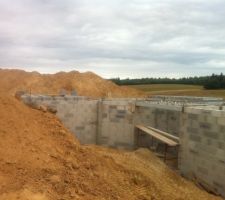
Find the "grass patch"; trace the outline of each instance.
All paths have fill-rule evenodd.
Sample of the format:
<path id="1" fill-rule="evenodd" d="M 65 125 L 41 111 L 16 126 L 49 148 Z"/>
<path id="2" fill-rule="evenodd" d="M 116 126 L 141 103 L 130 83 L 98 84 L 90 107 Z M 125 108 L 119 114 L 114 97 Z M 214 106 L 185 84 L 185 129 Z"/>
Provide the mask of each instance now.
<path id="1" fill-rule="evenodd" d="M 130 87 L 144 91 L 146 94 L 151 95 L 165 95 L 184 96 L 201 96 L 216 97 L 220 97 L 225 98 L 225 90 L 206 90 L 201 86 L 192 85 L 174 84 L 149 84 L 145 85 L 132 85 L 128 86 Z"/>

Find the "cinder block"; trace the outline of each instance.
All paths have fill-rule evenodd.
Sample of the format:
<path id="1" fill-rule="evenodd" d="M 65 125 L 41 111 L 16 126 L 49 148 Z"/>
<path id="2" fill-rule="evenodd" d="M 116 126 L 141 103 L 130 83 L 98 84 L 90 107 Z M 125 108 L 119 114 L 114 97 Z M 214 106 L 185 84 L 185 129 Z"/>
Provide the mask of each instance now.
<path id="1" fill-rule="evenodd" d="M 201 113 L 204 114 L 211 115 L 212 114 L 212 110 L 206 110 L 202 109 Z"/>
<path id="2" fill-rule="evenodd" d="M 205 144 L 209 146 L 213 145 L 213 140 L 208 138 L 205 138 L 205 142 L 206 140 Z"/>
<path id="3" fill-rule="evenodd" d="M 204 131 L 204 135 L 210 138 L 214 139 L 218 139 L 218 135 L 220 135 L 216 132 L 208 131 Z"/>
<path id="4" fill-rule="evenodd" d="M 191 154 L 198 155 L 199 154 L 198 150 L 193 149 L 189 149 L 189 151 Z"/>
<path id="5" fill-rule="evenodd" d="M 199 124 L 200 128 L 204 129 L 208 129 L 207 130 L 211 128 L 211 124 L 209 123 L 205 123 L 203 122 Z"/>
<path id="6" fill-rule="evenodd" d="M 84 130 L 86 128 L 83 126 L 77 126 L 76 129 L 78 131 Z"/>
<path id="7" fill-rule="evenodd" d="M 192 134 L 191 133 L 189 137 L 190 139 L 191 140 L 197 142 L 201 142 L 201 137 L 198 135 Z"/>
<path id="8" fill-rule="evenodd" d="M 225 118 L 223 117 L 219 118 L 217 118 L 217 121 L 218 125 L 225 126 Z"/>
<path id="9" fill-rule="evenodd" d="M 118 109 L 117 112 L 118 114 L 122 114 L 124 115 L 128 112 L 125 110 Z"/>
<path id="10" fill-rule="evenodd" d="M 73 118 L 74 116 L 74 114 L 72 113 L 66 113 L 64 117 L 67 118 Z"/>
<path id="11" fill-rule="evenodd" d="M 109 120 L 111 121 L 109 122 L 118 123 L 120 122 L 119 118 L 113 118 Z"/>
<path id="12" fill-rule="evenodd" d="M 225 142 L 219 141 L 218 144 L 218 148 L 225 151 Z M 224 156 L 225 156 L 225 155 L 224 154 Z"/>
<path id="13" fill-rule="evenodd" d="M 199 128 L 199 121 L 195 120 L 186 120 L 184 125 L 182 126 L 185 126 L 195 128 Z"/>
<path id="14" fill-rule="evenodd" d="M 201 143 L 200 142 L 198 146 L 200 150 L 199 153 L 200 151 L 200 156 L 207 159 L 208 161 L 211 160 L 211 161 L 215 160 L 215 155 L 217 151 L 218 150 L 216 146 L 211 146 L 205 145 Z"/>
<path id="15" fill-rule="evenodd" d="M 106 113 L 102 113 L 102 118 L 107 118 L 108 116 L 108 114 Z"/>
<path id="16" fill-rule="evenodd" d="M 225 151 L 220 149 L 218 149 L 216 153 L 216 156 L 219 160 L 220 161 L 224 163 L 225 165 Z"/>
<path id="17" fill-rule="evenodd" d="M 124 119 L 125 117 L 125 115 L 123 114 L 117 114 L 115 117 L 120 119 Z"/>
<path id="18" fill-rule="evenodd" d="M 203 174 L 208 175 L 208 169 L 205 167 L 201 166 L 200 165 L 197 169 L 199 173 Z"/>
<path id="19" fill-rule="evenodd" d="M 187 113 L 197 114 L 197 115 L 201 114 L 201 109 L 197 109 L 193 107 L 184 107 L 184 112 Z"/>
<path id="20" fill-rule="evenodd" d="M 188 114 L 188 119 L 191 120 L 197 120 L 198 119 L 198 115 L 196 114 Z"/>
<path id="21" fill-rule="evenodd" d="M 116 109 L 117 109 L 117 106 L 115 105 L 111 105 L 110 104 L 109 109 L 113 109 L 111 110 Z"/>
<path id="22" fill-rule="evenodd" d="M 199 132 L 199 130 L 197 128 L 187 127 L 187 132 L 194 134 L 198 134 Z"/>
<path id="23" fill-rule="evenodd" d="M 219 125 L 218 128 L 220 133 L 224 134 L 225 136 L 225 125 Z"/>
<path id="24" fill-rule="evenodd" d="M 220 193 L 224 193 L 225 194 L 224 190 L 225 188 L 224 183 L 217 180 L 214 180 L 213 183 L 214 187 L 216 192 L 222 194 Z"/>
<path id="25" fill-rule="evenodd" d="M 224 117 L 225 115 L 224 116 L 225 112 L 222 111 L 217 109 L 218 110 L 212 110 L 212 116 L 215 117 Z"/>

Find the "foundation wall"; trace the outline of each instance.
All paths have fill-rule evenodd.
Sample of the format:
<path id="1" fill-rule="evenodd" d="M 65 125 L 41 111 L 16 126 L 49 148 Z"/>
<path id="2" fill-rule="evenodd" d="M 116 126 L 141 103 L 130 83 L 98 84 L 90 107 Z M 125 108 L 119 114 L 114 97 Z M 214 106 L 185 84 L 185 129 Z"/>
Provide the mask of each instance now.
<path id="1" fill-rule="evenodd" d="M 133 115 L 135 107 L 133 101 L 126 101 L 120 100 L 110 101 L 104 100 L 100 102 L 99 107 L 99 121 L 97 143 L 98 144 L 106 146 L 121 148 L 132 149 L 134 148 L 134 134 L 130 134 L 134 132 L 134 115 Z"/>
<path id="2" fill-rule="evenodd" d="M 136 144 L 135 137 L 135 125 L 141 124 L 159 129 L 179 137 L 180 139 L 179 162 L 179 170 L 184 176 L 190 179 L 194 179 L 201 183 L 204 187 L 225 197 L 225 108 L 222 102 L 219 106 L 217 101 L 216 105 L 211 104 L 216 99 L 211 99 L 209 105 L 205 105 L 206 99 L 200 105 L 184 104 L 184 102 L 161 102 L 147 101 L 144 99 L 100 99 L 96 100 L 83 97 L 63 96 L 65 97 L 37 96 L 32 96 L 26 95 L 21 97 L 25 103 L 35 107 L 45 106 L 54 110 L 56 110 L 56 114 L 66 127 L 70 129 L 83 144 L 97 144 L 117 148 L 134 149 Z M 149 147 L 150 143 L 150 137 L 145 135 L 139 142 L 139 147 Z"/>
<path id="3" fill-rule="evenodd" d="M 207 189 L 222 195 L 225 196 L 225 111 L 221 110 L 213 110 L 207 107 L 203 109 L 199 108 L 185 108 L 183 115 L 182 133 L 180 137 L 181 143 L 180 148 L 180 170 L 183 175 L 189 178 L 195 179 L 203 185 Z"/>
<path id="4" fill-rule="evenodd" d="M 67 99 L 66 101 L 62 103 L 57 105 L 57 115 L 62 121 L 66 126 L 68 128 L 73 132 L 82 144 L 95 144 L 97 135 L 98 114 L 97 109 L 98 111 L 98 101 L 88 100 L 72 101 L 68 103 Z"/>
<path id="5" fill-rule="evenodd" d="M 180 132 L 181 122 L 182 106 L 178 106 L 172 105 L 174 106 L 155 104 L 150 102 L 144 101 L 140 101 L 136 103 L 135 110 L 135 114 L 134 119 L 135 117 L 134 123 L 135 125 L 140 124 L 153 127 L 169 133 L 176 136 L 179 136 Z"/>
<path id="6" fill-rule="evenodd" d="M 59 96 L 55 97 L 49 96 L 24 96 L 23 98 L 24 102 L 34 107 L 38 107 L 43 106 L 57 111 L 56 114 L 57 116 L 70 131 L 76 135 L 76 136 L 82 144 L 96 144 L 97 133 L 98 115 L 98 108 L 99 100 L 93 100 L 83 97 L 64 96 L 64 97 Z"/>
<path id="7" fill-rule="evenodd" d="M 144 101 L 140 101 L 136 103 L 134 117 L 134 125 L 143 124 L 141 125 L 149 126 L 153 127 L 179 137 L 180 133 L 181 121 L 181 116 L 182 106 L 171 106 L 165 105 L 155 104 L 151 102 Z M 152 137 L 146 134 L 139 134 L 142 132 L 135 130 L 136 139 L 135 143 L 137 147 L 141 147 L 148 148 L 151 146 L 155 146 L 158 150 L 163 148 L 164 150 L 164 144 L 156 140 L 155 139 L 153 144 Z M 176 155 L 176 152 L 172 152 L 175 153 Z"/>

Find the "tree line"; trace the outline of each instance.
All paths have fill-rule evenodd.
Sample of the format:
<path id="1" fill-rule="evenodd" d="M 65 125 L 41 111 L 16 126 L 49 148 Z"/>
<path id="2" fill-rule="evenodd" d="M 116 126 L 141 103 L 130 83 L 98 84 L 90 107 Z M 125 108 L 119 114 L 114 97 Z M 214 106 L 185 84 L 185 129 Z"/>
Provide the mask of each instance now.
<path id="1" fill-rule="evenodd" d="M 109 79 L 118 85 L 133 85 L 152 84 L 181 84 L 196 85 L 200 85 L 204 86 L 205 89 L 225 89 L 225 75 L 222 74 L 224 73 L 218 74 L 220 75 L 213 74 L 210 76 L 204 76 L 196 77 L 198 76 L 192 77 L 174 78 L 150 78 L 130 79 L 128 78 L 126 79 L 115 78 Z"/>

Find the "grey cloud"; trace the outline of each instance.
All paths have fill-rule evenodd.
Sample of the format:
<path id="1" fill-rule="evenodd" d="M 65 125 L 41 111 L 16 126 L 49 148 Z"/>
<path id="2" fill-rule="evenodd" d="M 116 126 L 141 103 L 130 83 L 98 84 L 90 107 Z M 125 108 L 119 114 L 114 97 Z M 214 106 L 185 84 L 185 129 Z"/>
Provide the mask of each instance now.
<path id="1" fill-rule="evenodd" d="M 187 0 L 116 0 L 112 1 L 98 0 L 38 0 L 28 0 L 8 1 L 0 0 L 0 66 L 6 67 L 10 66 L 21 67 L 30 71 L 37 70 L 50 73 L 61 70 L 91 70 L 105 77 L 122 76 L 120 77 L 166 76 L 200 75 L 215 72 L 225 71 L 225 20 L 225 2 L 221 0 Z"/>

